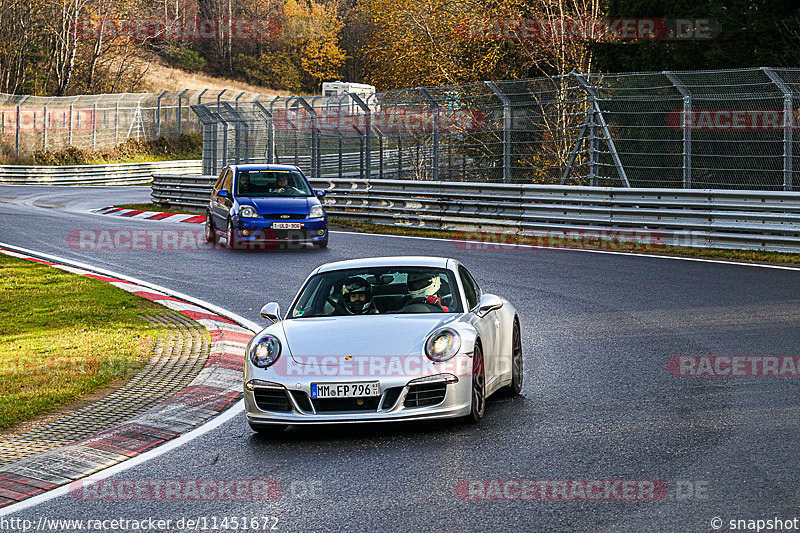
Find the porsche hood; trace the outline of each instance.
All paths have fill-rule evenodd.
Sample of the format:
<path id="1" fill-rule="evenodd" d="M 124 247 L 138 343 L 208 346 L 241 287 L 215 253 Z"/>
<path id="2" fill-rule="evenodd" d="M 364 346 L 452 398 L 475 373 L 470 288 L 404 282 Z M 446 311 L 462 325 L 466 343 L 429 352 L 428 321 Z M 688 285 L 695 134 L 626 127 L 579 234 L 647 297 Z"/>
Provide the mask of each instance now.
<path id="1" fill-rule="evenodd" d="M 410 314 L 406 315 L 380 315 L 317 317 L 285 320 L 281 322 L 288 350 L 295 362 L 302 364 L 319 364 L 322 357 L 329 356 L 325 360 L 338 362 L 328 364 L 338 365 L 347 360 L 354 362 L 360 357 L 380 357 L 389 360 L 402 358 L 414 350 L 420 350 L 430 332 L 455 319 L 451 314 Z"/>

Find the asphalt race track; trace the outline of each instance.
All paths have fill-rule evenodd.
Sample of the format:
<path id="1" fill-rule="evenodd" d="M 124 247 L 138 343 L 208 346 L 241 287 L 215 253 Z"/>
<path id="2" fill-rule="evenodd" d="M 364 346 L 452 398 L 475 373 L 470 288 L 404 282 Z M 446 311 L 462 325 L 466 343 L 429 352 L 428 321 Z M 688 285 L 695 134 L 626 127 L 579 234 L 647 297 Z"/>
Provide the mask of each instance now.
<path id="1" fill-rule="evenodd" d="M 665 365 L 675 355 L 800 355 L 800 272 L 784 269 L 564 250 L 516 249 L 469 251 L 450 241 L 333 233 L 328 250 L 245 252 L 215 250 L 83 252 L 67 245 L 67 235 L 79 229 L 194 229 L 200 232 L 203 226 L 97 216 L 84 211 L 106 205 L 149 201 L 148 187 L 93 188 L 0 186 L 0 241 L 92 264 L 190 294 L 263 324 L 258 312 L 263 302 L 278 301 L 284 310 L 310 270 L 321 263 L 350 258 L 390 255 L 430 255 L 456 257 L 468 266 L 485 292 L 500 294 L 515 303 L 521 316 L 525 362 L 523 397 L 489 400 L 485 422 L 475 427 L 452 422 L 403 425 L 345 426 L 293 429 L 274 439 L 257 436 L 246 426 L 243 414 L 187 444 L 116 476 L 121 479 L 272 479 L 282 484 L 283 496 L 270 502 L 78 501 L 68 494 L 14 515 L 37 521 L 39 517 L 95 519 L 275 516 L 278 531 L 471 530 L 524 531 L 711 531 L 711 518 L 731 519 L 800 518 L 800 423 L 800 381 L 780 378 L 689 378 L 672 376 Z M 547 480 L 663 480 L 670 490 L 660 501 L 468 501 L 458 497 L 455 486 L 463 479 L 512 479 Z"/>

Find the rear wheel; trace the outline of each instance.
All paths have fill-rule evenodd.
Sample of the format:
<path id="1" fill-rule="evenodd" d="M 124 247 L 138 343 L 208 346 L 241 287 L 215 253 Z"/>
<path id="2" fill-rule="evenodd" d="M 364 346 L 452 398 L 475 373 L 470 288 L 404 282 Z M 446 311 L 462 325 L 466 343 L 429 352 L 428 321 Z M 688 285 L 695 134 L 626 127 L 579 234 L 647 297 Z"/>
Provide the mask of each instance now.
<path id="1" fill-rule="evenodd" d="M 484 418 L 486 401 L 485 386 L 485 366 L 481 346 L 476 344 L 473 355 L 472 385 L 471 404 L 471 412 L 466 418 L 469 423 L 478 423 Z"/>
<path id="2" fill-rule="evenodd" d="M 289 425 L 283 424 L 260 424 L 249 422 L 248 423 L 252 430 L 262 435 L 268 436 L 271 435 L 276 435 L 281 433 L 287 429 Z"/>
<path id="3" fill-rule="evenodd" d="M 518 395 L 521 392 L 523 380 L 523 359 L 521 339 L 521 333 L 519 323 L 515 320 L 513 328 L 512 339 L 512 382 L 501 390 L 508 396 Z"/>
<path id="4" fill-rule="evenodd" d="M 206 215 L 205 232 L 205 238 L 207 242 L 211 243 L 215 243 L 217 239 L 216 231 L 213 226 L 213 223 L 211 219 L 211 215 L 208 211 Z"/>

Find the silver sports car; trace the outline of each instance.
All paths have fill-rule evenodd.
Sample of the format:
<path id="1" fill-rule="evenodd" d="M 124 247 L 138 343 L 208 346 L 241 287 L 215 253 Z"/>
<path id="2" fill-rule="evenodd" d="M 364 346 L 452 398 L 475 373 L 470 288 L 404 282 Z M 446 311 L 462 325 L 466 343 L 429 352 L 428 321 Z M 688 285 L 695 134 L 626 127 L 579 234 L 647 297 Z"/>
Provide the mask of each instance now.
<path id="1" fill-rule="evenodd" d="M 515 308 L 506 299 L 483 293 L 467 269 L 455 259 L 428 257 L 386 257 L 341 261 L 320 266 L 308 277 L 283 318 L 277 303 L 266 303 L 260 314 L 274 323 L 254 336 L 247 346 L 244 375 L 245 402 L 248 422 L 255 431 L 274 431 L 292 424 L 338 423 L 414 420 L 459 417 L 478 423 L 484 416 L 486 398 L 497 391 L 519 394 L 523 379 L 520 322 Z"/>

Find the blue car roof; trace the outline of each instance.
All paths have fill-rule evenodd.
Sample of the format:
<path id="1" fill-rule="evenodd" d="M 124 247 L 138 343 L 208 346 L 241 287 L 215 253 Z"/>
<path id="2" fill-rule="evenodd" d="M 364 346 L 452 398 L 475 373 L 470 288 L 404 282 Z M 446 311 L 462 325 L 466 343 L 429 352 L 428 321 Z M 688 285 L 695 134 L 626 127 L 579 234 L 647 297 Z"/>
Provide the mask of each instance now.
<path id="1" fill-rule="evenodd" d="M 241 170 L 300 170 L 297 166 L 291 165 L 269 164 L 244 164 L 240 165 L 232 165 L 232 167 Z"/>

